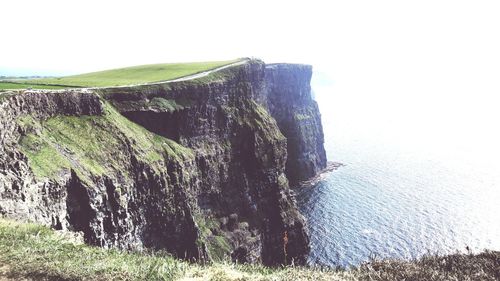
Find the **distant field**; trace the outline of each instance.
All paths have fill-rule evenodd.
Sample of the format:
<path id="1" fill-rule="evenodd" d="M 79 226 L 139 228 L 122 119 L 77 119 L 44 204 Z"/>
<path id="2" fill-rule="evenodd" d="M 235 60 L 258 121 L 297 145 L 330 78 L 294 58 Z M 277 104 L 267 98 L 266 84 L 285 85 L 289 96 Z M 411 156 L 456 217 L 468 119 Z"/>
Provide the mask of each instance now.
<path id="1" fill-rule="evenodd" d="M 56 86 L 46 85 L 26 84 L 22 84 L 6 82 L 1 82 L 0 80 L 0 90 L 27 89 L 27 88 L 38 89 L 59 89 L 66 88 L 68 87 Z"/>
<path id="2" fill-rule="evenodd" d="M 228 61 L 203 62 L 187 63 L 179 63 L 157 64 L 136 66 L 124 68 L 101 71 L 71 76 L 56 78 L 52 78 L 34 79 L 26 80 L 26 83 L 34 84 L 59 85 L 81 87 L 102 87 L 126 85 L 165 81 L 182 77 L 194 74 L 236 62 L 239 60 L 232 60 Z"/>

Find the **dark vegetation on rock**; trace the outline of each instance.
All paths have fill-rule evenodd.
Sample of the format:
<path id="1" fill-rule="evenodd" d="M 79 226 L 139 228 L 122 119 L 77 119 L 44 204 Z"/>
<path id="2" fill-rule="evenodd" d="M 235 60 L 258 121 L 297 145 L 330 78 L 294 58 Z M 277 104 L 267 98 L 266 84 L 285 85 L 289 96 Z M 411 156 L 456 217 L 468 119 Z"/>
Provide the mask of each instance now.
<path id="1" fill-rule="evenodd" d="M 304 219 L 298 211 L 289 182 L 294 185 L 313 176 L 326 166 L 321 121 L 316 103 L 312 100 L 309 83 L 312 71 L 310 66 L 282 64 L 269 66 L 255 59 L 246 63 L 218 71 L 194 80 L 148 85 L 90 90 L 80 89 L 57 91 L 26 91 L 18 93 L 0 93 L 0 215 L 39 223 L 58 229 L 82 232 L 86 243 L 108 248 L 164 250 L 178 257 L 193 260 L 220 260 L 228 258 L 241 262 L 262 262 L 267 265 L 304 263 L 309 250 L 309 242 Z"/>

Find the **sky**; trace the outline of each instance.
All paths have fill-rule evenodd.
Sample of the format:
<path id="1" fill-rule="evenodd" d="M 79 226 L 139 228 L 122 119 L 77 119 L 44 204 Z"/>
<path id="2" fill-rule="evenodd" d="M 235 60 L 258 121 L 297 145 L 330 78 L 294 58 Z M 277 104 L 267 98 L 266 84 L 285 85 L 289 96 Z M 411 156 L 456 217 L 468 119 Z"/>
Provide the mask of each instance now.
<path id="1" fill-rule="evenodd" d="M 313 86 L 321 98 L 324 111 L 332 109 L 343 123 L 332 119 L 324 120 L 326 126 L 346 127 L 337 133 L 341 135 L 348 130 L 360 130 L 406 142 L 436 144 L 466 151 L 474 146 L 495 147 L 500 140 L 498 131 L 500 79 L 500 2 L 484 0 L 431 0 L 409 1 L 400 0 L 298 1 L 217 1 L 152 1 L 148 0 L 136 1 L 52 1 L 2 0 L 0 23 L 3 39 L 0 43 L 0 75 L 65 75 L 142 64 L 172 62 L 222 60 L 243 57 L 257 57 L 269 62 L 307 63 L 314 66 Z"/>
<path id="2" fill-rule="evenodd" d="M 93 70 L 148 63 L 216 60 L 250 56 L 258 57 L 270 62 L 279 61 L 307 63 L 330 70 L 333 76 L 340 78 L 355 72 L 367 83 L 378 79 L 376 73 L 407 73 L 417 76 L 423 75 L 434 80 L 443 74 L 460 72 L 458 68 L 489 69 L 488 73 L 474 72 L 486 79 L 498 77 L 500 57 L 499 53 L 500 5 L 497 1 L 426 0 L 420 1 L 383 0 L 377 1 L 261 1 L 195 1 L 191 0 L 173 1 L 96 1 L 92 0 L 54 1 L 3 0 L 0 5 L 3 12 L 0 21 L 4 40 L 0 45 L 0 66 L 3 72 L 15 69 L 33 70 L 58 74 L 80 73 Z"/>
<path id="3" fill-rule="evenodd" d="M 8 0 L 1 3 L 2 10 L 10 12 L 3 13 L 0 22 L 4 36 L 9 40 L 1 44 L 0 65 L 3 69 L 30 69 L 57 74 L 75 73 L 130 65 L 166 62 L 201 61 L 227 59 L 251 56 L 273 60 L 296 62 L 311 62 L 310 56 L 315 37 L 322 42 L 327 42 L 321 33 L 328 30 L 326 21 L 329 16 L 325 11 L 325 4 L 310 5 L 304 1 L 299 2 L 287 1 L 139 1 L 30 1 Z M 319 45 L 313 49 L 326 47 Z"/>

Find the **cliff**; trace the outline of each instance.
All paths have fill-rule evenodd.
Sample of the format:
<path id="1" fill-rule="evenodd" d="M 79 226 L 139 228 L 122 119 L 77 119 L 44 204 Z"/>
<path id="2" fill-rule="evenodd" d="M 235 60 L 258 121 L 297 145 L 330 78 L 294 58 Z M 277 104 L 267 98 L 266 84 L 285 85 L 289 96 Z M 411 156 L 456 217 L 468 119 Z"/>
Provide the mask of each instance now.
<path id="1" fill-rule="evenodd" d="M 194 260 L 215 260 L 230 256 L 234 261 L 263 263 L 269 265 L 305 262 L 309 247 L 304 218 L 298 211 L 289 185 L 312 176 L 325 166 L 322 129 L 318 109 L 310 94 L 311 67 L 296 65 L 266 65 L 259 61 L 253 60 L 192 80 L 138 86 L 62 91 L 30 91 L 14 94 L 0 94 L 0 214 L 8 217 L 33 221 L 56 228 L 82 232 L 87 243 L 98 246 L 137 250 L 148 249 L 165 250 L 179 257 Z"/>
<path id="2" fill-rule="evenodd" d="M 270 114 L 274 117 L 281 131 L 287 139 L 287 146 L 288 156 L 286 166 L 286 174 L 291 184 L 295 185 L 302 181 L 312 178 L 322 170 L 326 168 L 327 161 L 324 146 L 324 138 L 320 113 L 317 103 L 312 99 L 310 82 L 312 73 L 312 67 L 308 65 L 273 64 L 265 67 L 266 84 L 268 89 L 268 106 Z"/>

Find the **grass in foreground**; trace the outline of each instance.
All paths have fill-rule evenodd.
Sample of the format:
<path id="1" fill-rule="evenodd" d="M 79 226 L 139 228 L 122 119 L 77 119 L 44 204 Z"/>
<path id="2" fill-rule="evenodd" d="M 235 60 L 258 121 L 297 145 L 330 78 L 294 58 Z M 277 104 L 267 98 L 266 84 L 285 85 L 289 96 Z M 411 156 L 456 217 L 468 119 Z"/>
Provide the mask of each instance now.
<path id="1" fill-rule="evenodd" d="M 139 84 L 164 81 L 178 78 L 202 72 L 233 63 L 239 60 L 231 60 L 229 61 L 199 62 L 189 63 L 178 63 L 156 64 L 136 66 L 102 71 L 70 76 L 57 78 L 47 78 L 26 80 L 26 83 L 52 85 L 59 85 L 79 87 L 104 87 Z"/>
<path id="2" fill-rule="evenodd" d="M 32 84 L 21 82 L 17 83 L 5 82 L 1 82 L 0 80 L 0 90 L 6 90 L 25 89 L 29 88 L 36 89 L 60 89 L 67 88 L 69 87 L 60 86 L 46 85 L 42 85 Z"/>
<path id="3" fill-rule="evenodd" d="M 70 242 L 62 235 L 47 228 L 38 225 L 21 223 L 0 219 L 0 280 L 199 280 L 315 280 L 483 280 L 500 280 L 500 252 L 487 252 L 476 255 L 465 255 L 459 254 L 442 257 L 431 256 L 415 261 L 374 261 L 361 267 L 348 270 L 338 270 L 310 268 L 271 268 L 255 265 L 237 265 L 229 263 L 216 263 L 209 265 L 192 264 L 178 260 L 164 254 L 151 254 L 129 253 L 98 248 Z"/>

